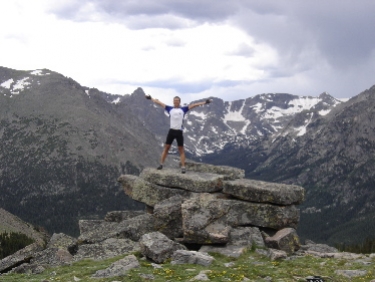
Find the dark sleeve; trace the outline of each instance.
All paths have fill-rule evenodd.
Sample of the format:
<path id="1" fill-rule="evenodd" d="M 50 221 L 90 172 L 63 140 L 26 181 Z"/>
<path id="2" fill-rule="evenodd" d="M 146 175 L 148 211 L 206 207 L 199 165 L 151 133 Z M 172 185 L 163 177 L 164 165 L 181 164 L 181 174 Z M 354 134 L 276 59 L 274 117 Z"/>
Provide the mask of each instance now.
<path id="1" fill-rule="evenodd" d="M 174 107 L 166 105 L 165 107 L 165 111 L 169 114 L 170 110 Z"/>

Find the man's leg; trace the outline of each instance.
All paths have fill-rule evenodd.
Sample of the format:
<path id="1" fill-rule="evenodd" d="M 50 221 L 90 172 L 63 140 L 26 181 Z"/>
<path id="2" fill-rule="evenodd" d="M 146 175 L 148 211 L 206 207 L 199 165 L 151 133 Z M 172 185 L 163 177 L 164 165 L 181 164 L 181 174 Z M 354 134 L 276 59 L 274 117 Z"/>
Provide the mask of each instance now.
<path id="1" fill-rule="evenodd" d="M 159 167 L 156 169 L 160 170 L 162 169 L 166 158 L 168 154 L 168 153 L 173 141 L 175 138 L 173 134 L 173 131 L 169 130 L 169 131 L 167 135 L 165 145 L 161 156 L 160 163 Z"/>
<path id="2" fill-rule="evenodd" d="M 185 167 L 185 156 L 184 147 L 182 146 L 178 146 L 178 149 L 180 154 L 180 158 L 181 166 L 184 167 Z"/>
<path id="3" fill-rule="evenodd" d="M 167 156 L 170 148 L 172 146 L 169 144 L 165 144 L 163 151 L 161 156 L 160 165 L 157 169 L 159 169 L 159 170 L 163 168 L 164 163 Z"/>
<path id="4" fill-rule="evenodd" d="M 181 172 L 184 173 L 186 172 L 185 165 L 185 157 L 184 144 L 184 140 L 182 131 L 180 131 L 178 137 L 175 139 L 177 139 L 178 149 L 180 154 Z"/>
<path id="5" fill-rule="evenodd" d="M 185 166 L 185 156 L 184 147 L 182 146 L 178 146 L 178 148 L 180 155 L 181 171 L 183 173 L 187 172 L 186 171 Z"/>

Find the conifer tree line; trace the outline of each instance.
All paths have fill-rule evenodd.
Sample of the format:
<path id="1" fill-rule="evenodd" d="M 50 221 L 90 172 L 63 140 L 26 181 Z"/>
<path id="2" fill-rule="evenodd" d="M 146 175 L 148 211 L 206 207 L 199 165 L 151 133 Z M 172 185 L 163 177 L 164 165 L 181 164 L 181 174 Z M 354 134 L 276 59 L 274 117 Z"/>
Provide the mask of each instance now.
<path id="1" fill-rule="evenodd" d="M 349 252 L 354 253 L 359 253 L 366 254 L 375 253 L 375 238 L 367 237 L 363 242 L 354 244 L 337 244 L 336 247 L 338 249 L 341 251 Z"/>
<path id="2" fill-rule="evenodd" d="M 29 245 L 33 243 L 35 241 L 34 240 L 26 236 L 25 234 L 13 232 L 7 233 L 9 232 L 5 232 L 0 234 L 0 259 L 2 259 L 8 256 Z"/>

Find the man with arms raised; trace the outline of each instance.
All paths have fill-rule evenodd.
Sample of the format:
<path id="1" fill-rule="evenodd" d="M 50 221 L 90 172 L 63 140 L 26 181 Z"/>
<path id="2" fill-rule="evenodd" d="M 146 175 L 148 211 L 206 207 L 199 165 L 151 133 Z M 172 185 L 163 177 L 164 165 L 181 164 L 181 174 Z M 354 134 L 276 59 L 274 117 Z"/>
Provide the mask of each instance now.
<path id="1" fill-rule="evenodd" d="M 181 100 L 179 96 L 174 97 L 173 102 L 173 106 L 168 106 L 161 102 L 157 99 L 152 98 L 150 95 L 146 95 L 146 98 L 159 105 L 164 108 L 169 115 L 170 119 L 170 128 L 166 140 L 163 152 L 162 153 L 159 167 L 156 169 L 160 170 L 162 169 L 172 143 L 176 139 L 180 156 L 181 168 L 181 172 L 186 173 L 185 164 L 184 140 L 183 137 L 183 123 L 185 115 L 188 111 L 196 107 L 207 104 L 212 101 L 208 99 L 203 102 L 194 103 L 187 106 L 181 106 Z"/>

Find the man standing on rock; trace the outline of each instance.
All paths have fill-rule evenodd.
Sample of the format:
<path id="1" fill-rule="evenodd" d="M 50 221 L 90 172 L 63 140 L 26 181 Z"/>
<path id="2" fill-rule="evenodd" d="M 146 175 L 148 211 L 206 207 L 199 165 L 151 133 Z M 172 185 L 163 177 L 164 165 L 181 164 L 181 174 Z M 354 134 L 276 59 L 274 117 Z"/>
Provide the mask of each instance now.
<path id="1" fill-rule="evenodd" d="M 187 106 L 181 106 L 181 100 L 179 96 L 174 97 L 173 102 L 174 107 L 168 106 L 161 102 L 157 99 L 152 98 L 150 95 L 146 95 L 146 99 L 148 99 L 164 108 L 169 115 L 170 119 L 170 128 L 166 140 L 165 144 L 164 149 L 161 156 L 160 165 L 156 168 L 159 170 L 163 169 L 164 162 L 167 156 L 172 143 L 176 139 L 180 155 L 181 167 L 181 172 L 184 173 L 186 172 L 185 165 L 184 138 L 183 137 L 183 123 L 185 115 L 188 111 L 194 108 L 203 105 L 208 104 L 212 101 L 209 99 L 203 102 L 194 103 Z"/>

